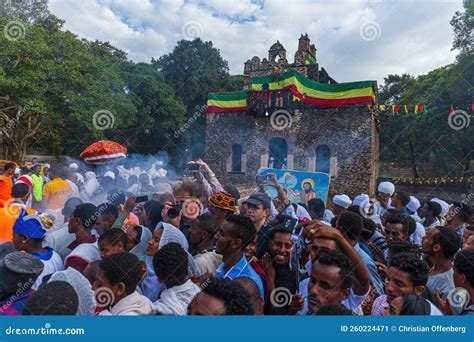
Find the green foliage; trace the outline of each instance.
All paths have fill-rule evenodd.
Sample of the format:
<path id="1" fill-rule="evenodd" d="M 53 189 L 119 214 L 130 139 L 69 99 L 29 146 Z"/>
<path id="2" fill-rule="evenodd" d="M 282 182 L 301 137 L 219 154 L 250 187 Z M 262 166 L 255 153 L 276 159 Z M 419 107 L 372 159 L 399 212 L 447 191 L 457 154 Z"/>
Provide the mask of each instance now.
<path id="1" fill-rule="evenodd" d="M 107 43 L 82 41 L 69 32 L 56 31 L 51 32 L 40 26 L 23 23 L 24 36 L 17 40 L 11 40 L 5 35 L 0 35 L 0 108 L 1 140 L 6 158 L 21 161 L 28 150 L 51 154 L 65 154 L 77 157 L 85 146 L 101 138 L 109 138 L 129 146 L 137 144 L 135 152 L 157 152 L 166 144 L 165 133 L 178 129 L 184 121 L 185 111 L 183 104 L 174 94 L 174 90 L 165 81 L 162 75 L 149 64 L 128 62 L 125 53 Z M 94 125 L 94 113 L 101 110 L 110 111 L 113 116 L 113 125 L 103 130 Z M 7 19 L 0 19 L 0 31 L 11 21 Z M 150 135 L 144 134 L 145 126 Z"/>
<path id="2" fill-rule="evenodd" d="M 137 109 L 135 116 L 135 124 L 129 127 L 126 132 L 131 132 L 131 134 L 127 133 L 127 139 L 139 152 L 152 153 L 166 146 L 168 150 L 173 149 L 179 141 L 167 146 L 170 139 L 175 139 L 172 132 L 177 130 L 184 124 L 186 117 L 186 110 L 184 105 L 180 99 L 175 96 L 174 89 L 165 82 L 163 75 L 154 69 L 150 64 L 142 63 L 135 64 L 131 62 L 124 62 L 119 65 L 120 71 L 125 82 L 125 86 L 129 95 Z"/>
<path id="3" fill-rule="evenodd" d="M 458 49 L 462 52 L 473 52 L 474 48 L 474 0 L 464 0 L 464 12 L 457 11 L 453 17 L 450 23 L 452 25 L 454 33 L 453 49 Z"/>
<path id="4" fill-rule="evenodd" d="M 204 42 L 198 38 L 192 41 L 184 40 L 178 41 L 172 52 L 157 59 L 152 59 L 151 64 L 160 71 L 162 72 L 166 80 L 175 90 L 178 97 L 180 97 L 186 106 L 189 120 L 196 116 L 196 108 L 200 108 L 207 103 L 207 93 L 212 92 L 239 90 L 243 89 L 243 82 L 241 76 L 230 76 L 227 62 L 222 57 L 219 50 L 213 47 L 212 42 Z M 192 146 L 191 158 L 200 157 L 204 152 L 205 126 L 205 115 L 199 115 L 193 122 L 190 128 L 186 133 L 189 145 Z"/>
<path id="5" fill-rule="evenodd" d="M 474 88 L 472 84 L 474 77 L 474 52 L 473 48 L 474 18 L 474 0 L 465 0 L 464 5 L 464 12 L 456 12 L 451 22 L 454 32 L 453 49 L 459 49 L 460 53 L 453 64 L 436 69 L 415 79 L 409 75 L 390 75 L 384 79 L 384 83 L 379 92 L 379 101 L 383 102 L 391 98 L 400 104 L 424 104 L 427 108 L 427 112 L 381 116 L 382 131 L 381 136 L 381 161 L 406 160 L 411 159 L 412 163 L 428 162 L 433 163 L 438 170 L 442 170 L 444 175 L 459 175 L 469 170 L 470 161 L 473 157 L 474 135 L 474 124 L 471 106 L 474 101 Z M 455 110 L 459 110 L 458 118 L 465 121 L 459 121 L 459 126 L 453 125 L 449 112 L 451 103 Z M 411 141 L 414 149 L 412 156 L 409 147 Z"/>
<path id="6" fill-rule="evenodd" d="M 462 109 L 469 116 L 473 90 L 467 81 L 474 76 L 474 59 L 463 56 L 457 63 L 433 70 L 427 74 L 418 77 L 402 91 L 398 104 L 424 104 L 427 108 L 426 112 L 416 114 L 412 112 L 406 114 L 382 116 L 381 148 L 383 152 L 381 156 L 381 161 L 404 160 L 410 160 L 409 141 L 413 142 L 416 162 L 431 162 L 446 174 L 459 173 L 469 169 L 469 161 L 472 157 L 472 146 L 474 146 L 474 131 L 472 122 L 469 126 L 457 130 L 450 127 L 448 122 L 450 104 L 454 104 L 456 109 Z"/>

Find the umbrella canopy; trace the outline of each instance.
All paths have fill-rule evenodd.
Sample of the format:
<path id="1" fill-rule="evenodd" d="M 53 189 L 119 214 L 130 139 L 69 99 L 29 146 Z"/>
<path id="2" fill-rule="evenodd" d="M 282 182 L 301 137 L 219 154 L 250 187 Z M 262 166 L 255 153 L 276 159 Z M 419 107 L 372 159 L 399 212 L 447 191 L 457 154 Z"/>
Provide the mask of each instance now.
<path id="1" fill-rule="evenodd" d="M 115 142 L 102 140 L 94 143 L 86 148 L 79 156 L 84 159 L 85 162 L 96 165 L 100 164 L 104 164 L 121 159 L 126 157 L 127 149 L 123 146 Z"/>

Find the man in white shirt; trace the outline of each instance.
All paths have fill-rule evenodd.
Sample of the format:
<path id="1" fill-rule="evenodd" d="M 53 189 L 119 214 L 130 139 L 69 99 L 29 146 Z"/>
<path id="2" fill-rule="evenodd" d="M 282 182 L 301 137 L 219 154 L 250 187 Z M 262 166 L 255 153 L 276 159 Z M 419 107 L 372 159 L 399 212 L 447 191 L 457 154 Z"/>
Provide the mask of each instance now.
<path id="1" fill-rule="evenodd" d="M 432 297 L 435 292 L 439 292 L 442 298 L 445 299 L 454 287 L 452 260 L 461 247 L 461 239 L 457 233 L 452 229 L 447 227 L 438 226 L 429 229 L 425 238 L 423 241 L 422 249 L 424 257 L 432 267 L 429 272 L 427 287 Z"/>
<path id="2" fill-rule="evenodd" d="M 57 226 L 55 226 L 48 231 L 45 238 L 43 246 L 48 246 L 58 253 L 62 260 L 64 261 L 67 256 L 71 251 L 68 247 L 72 242 L 76 239 L 75 234 L 68 232 L 68 227 L 70 218 L 73 212 L 77 206 L 83 203 L 81 199 L 74 197 L 68 199 L 65 203 L 62 213 L 64 217 L 64 222 Z"/>
<path id="3" fill-rule="evenodd" d="M 136 291 L 138 285 L 143 275 L 142 269 L 143 265 L 135 255 L 127 252 L 124 252 L 111 255 L 100 261 L 97 276 L 92 288 L 96 294 L 97 307 L 105 309 L 99 315 L 147 315 L 151 313 L 153 309 L 152 302 L 147 298 Z"/>
<path id="4" fill-rule="evenodd" d="M 416 224 L 416 228 L 415 232 L 410 235 L 410 242 L 411 242 L 416 245 L 421 246 L 423 237 L 426 235 L 426 231 L 424 227 L 421 223 L 421 218 L 419 217 L 417 212 L 421 205 L 419 200 L 414 196 L 410 196 L 410 200 L 406 207 L 411 217 L 415 220 Z"/>
<path id="5" fill-rule="evenodd" d="M 441 224 L 439 220 L 439 217 L 441 213 L 442 209 L 440 204 L 436 202 L 430 201 L 426 203 L 425 203 L 423 207 L 421 208 L 420 213 L 420 217 L 424 219 L 424 225 L 426 228 L 440 226 Z"/>
<path id="6" fill-rule="evenodd" d="M 200 287 L 193 283 L 188 277 L 188 256 L 186 251 L 177 243 L 169 243 L 158 250 L 153 259 L 153 267 L 159 282 L 166 284 L 166 289 L 161 292 L 158 300 L 153 303 L 154 309 L 159 313 L 165 315 L 186 315 L 188 306 L 197 294 L 201 291 Z"/>
<path id="7" fill-rule="evenodd" d="M 392 207 L 391 202 L 391 197 L 395 191 L 395 187 L 393 183 L 389 182 L 381 182 L 378 187 L 377 199 L 380 201 L 374 204 L 374 215 L 379 215 L 377 216 L 382 217 L 386 210 Z"/>

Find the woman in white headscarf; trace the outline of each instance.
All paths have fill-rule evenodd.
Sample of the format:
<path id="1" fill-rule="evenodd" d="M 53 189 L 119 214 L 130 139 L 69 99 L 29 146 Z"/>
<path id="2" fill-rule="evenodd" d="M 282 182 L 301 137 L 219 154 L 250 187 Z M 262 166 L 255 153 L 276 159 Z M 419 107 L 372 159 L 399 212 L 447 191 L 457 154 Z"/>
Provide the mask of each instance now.
<path id="1" fill-rule="evenodd" d="M 98 181 L 94 172 L 88 170 L 85 174 L 85 180 L 83 189 L 81 193 L 81 196 L 85 203 L 86 202 L 93 202 L 93 201 L 98 190 L 100 186 Z"/>
<path id="2" fill-rule="evenodd" d="M 152 236 L 152 232 L 146 227 L 141 225 L 139 226 L 137 225 L 127 230 L 128 242 L 127 246 L 127 250 L 131 253 L 136 255 L 140 260 L 145 260 L 147 253 L 148 244 Z"/>
<path id="3" fill-rule="evenodd" d="M 65 270 L 57 272 L 52 275 L 48 281 L 48 282 L 57 281 L 64 281 L 70 284 L 74 289 L 78 296 L 79 302 L 79 307 L 77 313 L 78 316 L 87 315 L 94 315 L 96 304 L 94 294 L 94 292 L 90 283 L 82 274 L 75 269 L 70 267 Z"/>
<path id="4" fill-rule="evenodd" d="M 159 282 L 154 271 L 153 264 L 153 258 L 157 251 L 166 245 L 173 242 L 179 244 L 186 252 L 189 247 L 186 237 L 179 229 L 172 225 L 161 221 L 156 227 L 150 240 L 147 247 L 147 254 L 145 258 L 145 262 L 147 269 L 147 275 L 141 285 L 142 294 L 149 298 L 153 302 L 157 300 L 161 291 L 165 289 L 165 285 Z M 192 256 L 187 251 L 188 257 L 188 276 L 191 277 L 199 273 Z"/>

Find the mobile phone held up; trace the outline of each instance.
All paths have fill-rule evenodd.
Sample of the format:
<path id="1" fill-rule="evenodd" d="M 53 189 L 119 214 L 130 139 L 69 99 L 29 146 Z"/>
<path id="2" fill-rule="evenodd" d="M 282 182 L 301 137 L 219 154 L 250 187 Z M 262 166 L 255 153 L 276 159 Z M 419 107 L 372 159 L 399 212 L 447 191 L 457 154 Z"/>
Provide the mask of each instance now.
<path id="1" fill-rule="evenodd" d="M 134 202 L 138 203 L 147 202 L 149 200 L 149 196 L 147 195 L 143 195 L 145 196 L 137 196 L 136 199 L 136 201 Z"/>
<path id="2" fill-rule="evenodd" d="M 266 175 L 257 175 L 256 178 L 256 184 L 259 185 L 265 184 L 267 181 L 268 176 Z"/>

